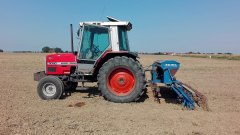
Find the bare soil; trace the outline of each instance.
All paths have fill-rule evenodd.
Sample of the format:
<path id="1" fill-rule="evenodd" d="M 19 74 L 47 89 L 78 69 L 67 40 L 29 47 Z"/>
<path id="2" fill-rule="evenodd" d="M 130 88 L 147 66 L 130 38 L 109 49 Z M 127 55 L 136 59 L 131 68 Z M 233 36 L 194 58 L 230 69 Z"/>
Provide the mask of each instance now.
<path id="1" fill-rule="evenodd" d="M 70 93 L 60 100 L 44 101 L 39 98 L 36 91 L 37 82 L 33 82 L 33 73 L 39 71 L 44 70 L 44 60 L 45 54 L 24 54 L 0 53 L 0 124 L 0 134 L 6 135 L 11 134 L 20 134 L 24 135 L 29 134 L 88 134 L 155 134 L 171 134 L 169 135 L 182 134 L 204 135 L 213 134 L 240 134 L 240 61 L 225 60 L 169 56 L 140 55 L 140 61 L 144 66 L 148 66 L 156 60 L 173 59 L 181 62 L 181 67 L 176 75 L 177 79 L 189 84 L 193 87 L 205 94 L 208 98 L 211 111 L 207 112 L 200 109 L 192 111 L 182 109 L 181 105 L 176 103 L 174 99 L 161 99 L 161 104 L 155 103 L 149 87 L 147 97 L 140 102 L 136 103 L 119 104 L 106 101 L 100 96 L 95 83 L 86 84 L 87 88 L 82 88 L 80 82 L 76 92 Z"/>

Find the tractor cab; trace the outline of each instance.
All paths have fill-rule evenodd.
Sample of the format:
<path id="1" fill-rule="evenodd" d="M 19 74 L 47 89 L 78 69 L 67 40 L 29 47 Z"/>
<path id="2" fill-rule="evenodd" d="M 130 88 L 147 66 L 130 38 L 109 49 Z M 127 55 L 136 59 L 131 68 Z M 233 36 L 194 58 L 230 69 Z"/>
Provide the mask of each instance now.
<path id="1" fill-rule="evenodd" d="M 78 35 L 80 39 L 79 45 L 78 56 L 77 54 L 78 67 L 78 71 L 80 72 L 87 73 L 91 74 L 97 61 L 105 55 L 110 52 L 128 52 L 130 51 L 129 46 L 127 31 L 130 31 L 132 28 L 132 24 L 129 22 L 120 21 L 111 17 L 107 17 L 109 21 L 107 22 L 82 22 L 80 23 L 80 27 L 78 31 Z"/>

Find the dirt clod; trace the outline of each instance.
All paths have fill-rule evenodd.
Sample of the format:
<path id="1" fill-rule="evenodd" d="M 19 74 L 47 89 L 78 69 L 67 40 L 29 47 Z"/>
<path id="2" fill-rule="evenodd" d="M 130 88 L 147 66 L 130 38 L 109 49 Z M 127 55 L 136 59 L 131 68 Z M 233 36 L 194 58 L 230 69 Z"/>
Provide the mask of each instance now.
<path id="1" fill-rule="evenodd" d="M 85 105 L 85 102 L 79 102 L 77 103 L 73 106 L 80 107 L 81 107 Z"/>
<path id="2" fill-rule="evenodd" d="M 85 105 L 85 102 L 77 102 L 79 103 L 75 103 L 74 105 L 71 104 L 67 106 L 69 107 L 81 107 Z"/>

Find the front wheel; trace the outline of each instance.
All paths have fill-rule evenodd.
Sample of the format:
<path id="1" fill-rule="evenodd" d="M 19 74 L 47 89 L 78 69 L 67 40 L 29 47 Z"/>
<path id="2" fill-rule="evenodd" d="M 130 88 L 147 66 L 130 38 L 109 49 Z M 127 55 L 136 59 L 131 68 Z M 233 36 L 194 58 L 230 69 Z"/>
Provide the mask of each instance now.
<path id="1" fill-rule="evenodd" d="M 64 90 L 64 86 L 61 80 L 58 78 L 54 76 L 47 76 L 43 78 L 39 81 L 37 88 L 37 91 L 40 98 L 44 100 L 59 99 L 61 97 Z"/>
<path id="2" fill-rule="evenodd" d="M 136 61 L 134 59 L 123 56 L 124 57 L 115 57 L 109 60 L 105 63 L 103 65 L 99 71 L 98 78 L 99 89 L 101 90 L 102 94 L 107 100 L 119 103 L 125 103 L 135 101 L 137 101 L 144 92 L 143 90 L 145 85 L 145 75 L 143 71 L 142 66 Z"/>

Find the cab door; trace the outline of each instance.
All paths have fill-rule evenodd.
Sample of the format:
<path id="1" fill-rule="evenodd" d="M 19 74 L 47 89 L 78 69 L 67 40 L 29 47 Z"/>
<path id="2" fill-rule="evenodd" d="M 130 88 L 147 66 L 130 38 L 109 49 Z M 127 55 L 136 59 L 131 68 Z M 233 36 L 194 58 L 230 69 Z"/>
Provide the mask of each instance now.
<path id="1" fill-rule="evenodd" d="M 93 72 L 93 67 L 95 63 L 108 48 L 109 48 L 110 44 L 110 38 L 109 29 L 110 28 L 101 26 L 93 25 L 84 25 L 83 27 L 81 40 L 80 43 L 80 49 L 78 55 L 78 71 L 91 74 L 92 70 Z"/>

